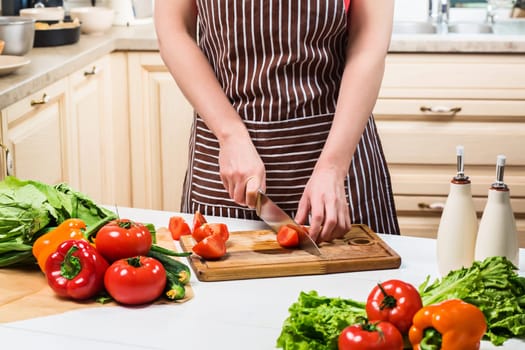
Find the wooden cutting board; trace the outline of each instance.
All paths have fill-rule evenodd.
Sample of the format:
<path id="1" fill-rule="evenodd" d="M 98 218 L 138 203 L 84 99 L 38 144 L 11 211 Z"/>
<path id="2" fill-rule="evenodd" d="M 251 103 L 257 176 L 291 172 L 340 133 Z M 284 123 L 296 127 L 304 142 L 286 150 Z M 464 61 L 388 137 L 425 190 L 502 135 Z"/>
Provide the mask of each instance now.
<path id="1" fill-rule="evenodd" d="M 338 239 L 331 243 L 321 243 L 320 248 L 322 256 L 314 256 L 300 249 L 284 249 L 276 241 L 276 234 L 269 230 L 231 232 L 227 245 L 227 255 L 221 259 L 216 261 L 206 261 L 195 255 L 188 258 L 197 278 L 201 281 L 214 281 L 235 280 L 257 278 L 323 274 L 356 271 L 399 268 L 401 261 L 401 257 L 367 226 L 355 224 L 343 239 Z M 191 236 L 182 236 L 180 242 L 183 251 L 191 251 L 195 242 Z"/>

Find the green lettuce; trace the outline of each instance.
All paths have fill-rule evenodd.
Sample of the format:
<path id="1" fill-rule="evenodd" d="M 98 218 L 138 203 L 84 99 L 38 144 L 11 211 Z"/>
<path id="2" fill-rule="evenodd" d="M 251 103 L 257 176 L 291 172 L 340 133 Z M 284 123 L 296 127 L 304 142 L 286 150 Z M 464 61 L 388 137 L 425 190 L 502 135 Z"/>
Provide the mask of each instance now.
<path id="1" fill-rule="evenodd" d="M 33 242 L 44 233 L 57 226 L 66 219 L 73 218 L 83 219 L 87 226 L 86 237 L 92 236 L 101 226 L 118 217 L 115 213 L 95 203 L 86 195 L 74 190 L 66 184 L 49 185 L 41 182 L 30 180 L 21 180 L 12 176 L 7 176 L 0 184 L 0 268 L 17 264 L 34 264 L 34 259 L 31 251 Z"/>
<path id="2" fill-rule="evenodd" d="M 277 341 L 277 346 L 284 349 L 291 350 L 336 350 L 339 333 L 347 326 L 358 322 L 360 318 L 366 317 L 365 303 L 356 301 L 349 299 L 322 297 L 315 290 L 308 293 L 301 292 L 297 301 L 289 309 L 290 316 L 284 321 L 281 333 Z"/>

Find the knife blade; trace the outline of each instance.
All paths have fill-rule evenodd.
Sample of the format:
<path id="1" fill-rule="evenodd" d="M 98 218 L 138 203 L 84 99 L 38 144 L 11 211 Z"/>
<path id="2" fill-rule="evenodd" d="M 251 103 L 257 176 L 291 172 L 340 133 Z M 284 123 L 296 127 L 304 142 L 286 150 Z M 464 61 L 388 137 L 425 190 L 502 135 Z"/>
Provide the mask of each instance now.
<path id="1" fill-rule="evenodd" d="M 305 228 L 297 223 L 283 210 L 276 204 L 263 192 L 260 189 L 257 194 L 256 209 L 257 214 L 276 234 L 282 226 L 285 225 L 292 227 L 299 233 L 299 244 L 302 249 L 313 255 L 321 256 L 321 252 L 318 246 L 310 236 Z"/>

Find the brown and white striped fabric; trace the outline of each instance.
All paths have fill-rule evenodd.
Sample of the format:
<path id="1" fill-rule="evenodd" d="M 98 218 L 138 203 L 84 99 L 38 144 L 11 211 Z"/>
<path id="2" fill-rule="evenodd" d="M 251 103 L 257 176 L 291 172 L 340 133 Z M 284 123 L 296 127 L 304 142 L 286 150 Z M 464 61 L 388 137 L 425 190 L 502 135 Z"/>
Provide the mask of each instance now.
<path id="1" fill-rule="evenodd" d="M 265 165 L 267 173 L 267 194 L 293 216 L 300 197 L 323 147 L 333 119 L 345 58 L 345 48 L 347 41 L 347 0 L 197 0 L 199 19 L 199 45 L 209 60 L 219 81 L 234 107 L 242 118 Z M 352 222 L 368 224 L 376 232 L 399 233 L 388 170 L 372 115 L 355 153 L 346 181 L 347 192 Z M 215 137 L 200 117 L 196 115 L 190 145 L 190 163 L 186 178 L 182 210 L 191 214 L 198 210 L 206 215 L 258 219 L 254 211 L 238 205 L 230 199 L 220 180 L 218 161 L 219 146 Z"/>

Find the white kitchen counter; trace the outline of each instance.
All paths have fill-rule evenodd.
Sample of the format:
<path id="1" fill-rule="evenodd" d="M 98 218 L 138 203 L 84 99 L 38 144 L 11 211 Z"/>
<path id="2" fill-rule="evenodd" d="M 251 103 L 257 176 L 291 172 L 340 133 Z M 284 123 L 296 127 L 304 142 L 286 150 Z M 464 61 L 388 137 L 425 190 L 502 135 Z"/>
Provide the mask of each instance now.
<path id="1" fill-rule="evenodd" d="M 49 349 L 102 350 L 167 349 L 206 350 L 210 349 L 257 350 L 274 349 L 284 320 L 288 317 L 288 308 L 296 301 L 301 291 L 316 290 L 322 296 L 349 298 L 365 301 L 369 292 L 378 282 L 394 278 L 401 279 L 418 286 L 429 275 L 437 277 L 435 249 L 435 240 L 411 237 L 382 235 L 383 239 L 402 256 L 402 266 L 398 269 L 321 275 L 219 282 L 200 282 L 193 275 L 191 282 L 195 297 L 184 304 L 151 305 L 143 307 L 99 307 L 68 312 L 57 315 L 4 324 L 0 324 L 0 349 Z M 124 208 L 119 208 L 120 217 L 153 224 L 157 227 L 167 226 L 169 217 L 175 213 Z M 265 227 L 260 222 L 207 217 L 209 222 L 218 221 L 225 222 L 232 232 Z M 495 347 L 484 341 L 480 349 L 525 349 L 525 342 L 513 339 L 499 347 Z M 525 249 L 520 249 L 520 274 L 525 275 Z M 190 223 L 194 215 L 185 215 Z"/>

